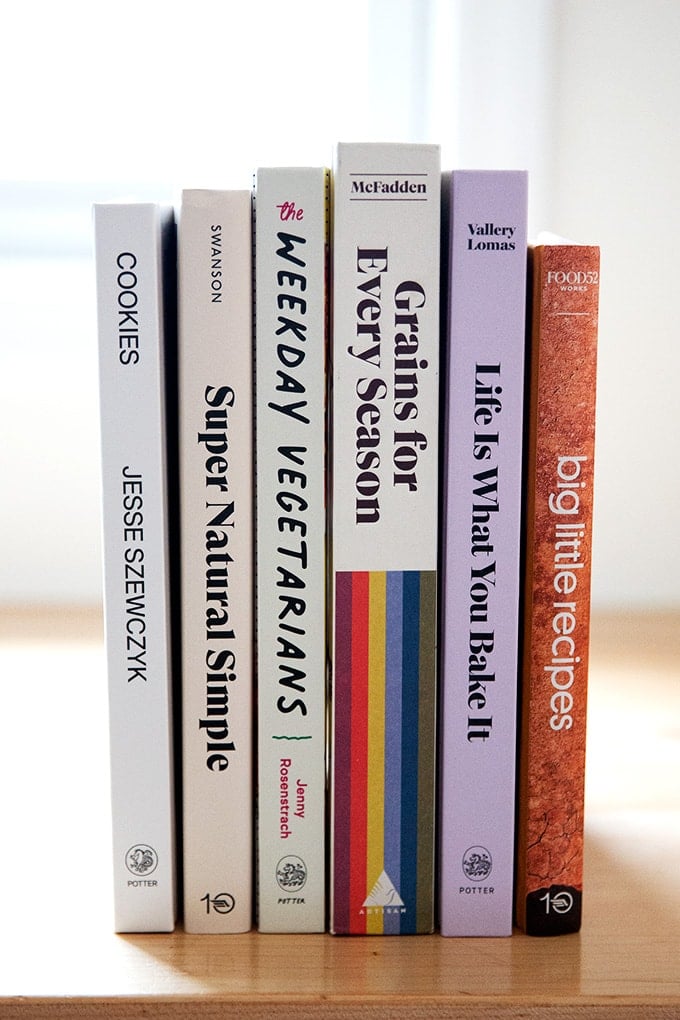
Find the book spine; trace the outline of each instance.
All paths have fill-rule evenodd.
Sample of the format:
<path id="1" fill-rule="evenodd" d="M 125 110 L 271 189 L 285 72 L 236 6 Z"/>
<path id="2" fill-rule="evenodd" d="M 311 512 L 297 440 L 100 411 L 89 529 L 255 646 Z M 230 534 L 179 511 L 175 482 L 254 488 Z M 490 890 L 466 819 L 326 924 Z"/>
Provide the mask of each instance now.
<path id="1" fill-rule="evenodd" d="M 527 173 L 520 171 L 453 171 L 450 196 L 449 315 L 444 408 L 441 646 L 441 763 L 440 914 L 442 934 L 450 936 L 509 936 L 512 931 L 514 874 L 516 717 L 519 619 L 527 231 Z"/>
<path id="2" fill-rule="evenodd" d="M 599 250 L 596 246 L 541 245 L 533 252 L 533 303 L 527 494 L 525 609 L 517 867 L 517 923 L 532 935 L 556 935 L 578 930 L 581 922 L 586 711 L 589 643 L 597 334 L 598 330 Z"/>
<path id="3" fill-rule="evenodd" d="M 332 772 L 331 931 L 340 934 L 399 934 L 431 931 L 433 926 L 435 714 L 438 457 L 439 296 L 441 177 L 439 147 L 427 145 L 340 144 L 333 181 L 333 375 L 332 490 L 333 746 Z"/>
<path id="4" fill-rule="evenodd" d="M 255 214 L 257 590 L 258 718 L 257 900 L 259 930 L 269 932 L 320 932 L 326 929 L 326 510 L 325 487 L 328 207 L 328 172 L 322 168 L 263 168 L 257 172 Z"/>
<path id="5" fill-rule="evenodd" d="M 95 248 L 99 349 L 105 626 L 109 692 L 115 930 L 121 932 L 170 931 L 175 927 L 176 885 L 171 656 L 165 402 L 165 359 L 173 357 L 172 318 L 164 297 L 164 277 L 174 273 L 174 218 L 153 205 L 101 204 L 94 207 Z"/>
<path id="6" fill-rule="evenodd" d="M 183 191 L 179 229 L 179 382 L 181 569 L 182 580 L 184 917 L 186 931 L 196 933 L 246 932 L 252 925 L 253 871 L 253 625 L 252 220 L 250 191 Z"/>

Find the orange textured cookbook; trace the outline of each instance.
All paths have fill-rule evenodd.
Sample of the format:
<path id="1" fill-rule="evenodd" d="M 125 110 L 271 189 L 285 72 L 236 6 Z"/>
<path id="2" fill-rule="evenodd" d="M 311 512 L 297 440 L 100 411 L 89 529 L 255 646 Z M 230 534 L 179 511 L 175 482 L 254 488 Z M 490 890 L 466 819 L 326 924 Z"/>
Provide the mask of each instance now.
<path id="1" fill-rule="evenodd" d="M 532 302 L 530 395 L 526 487 L 526 553 L 523 668 L 519 782 L 516 904 L 518 926 L 531 935 L 554 935 L 578 931 L 581 924 L 586 713 L 589 641 L 597 334 L 598 330 L 599 247 L 561 243 L 535 245 L 531 253 Z"/>

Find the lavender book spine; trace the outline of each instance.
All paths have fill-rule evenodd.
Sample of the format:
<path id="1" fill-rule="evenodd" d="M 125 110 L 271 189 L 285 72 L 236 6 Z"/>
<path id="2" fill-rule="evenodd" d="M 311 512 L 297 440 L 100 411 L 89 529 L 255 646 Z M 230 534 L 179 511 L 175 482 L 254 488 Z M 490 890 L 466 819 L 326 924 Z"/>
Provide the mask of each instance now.
<path id="1" fill-rule="evenodd" d="M 445 355 L 444 452 L 442 525 L 441 688 L 442 697 L 440 895 L 441 932 L 447 936 L 500 936 L 512 934 L 512 913 L 521 507 L 527 232 L 527 174 L 523 171 L 454 171 L 451 176 L 449 223 L 449 313 Z"/>

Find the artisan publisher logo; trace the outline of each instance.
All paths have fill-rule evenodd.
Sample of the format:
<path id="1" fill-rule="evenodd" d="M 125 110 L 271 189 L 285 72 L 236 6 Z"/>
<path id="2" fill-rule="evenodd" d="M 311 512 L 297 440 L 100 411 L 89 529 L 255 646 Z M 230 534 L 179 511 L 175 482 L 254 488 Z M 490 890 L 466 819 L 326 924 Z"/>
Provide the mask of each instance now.
<path id="1" fill-rule="evenodd" d="M 350 189 L 350 201 L 427 201 L 428 195 L 428 174 L 360 174 L 351 174 Z"/>
<path id="2" fill-rule="evenodd" d="M 129 872 L 137 877 L 146 877 L 154 872 L 158 864 L 158 857 L 155 850 L 150 846 L 142 844 L 138 844 L 131 847 L 127 852 L 125 858 L 126 866 Z"/>
<path id="3" fill-rule="evenodd" d="M 487 879 L 490 875 L 492 871 L 492 858 L 490 853 L 485 847 L 479 846 L 472 846 L 466 850 L 462 860 L 462 869 L 466 877 L 473 882 L 481 882 Z"/>
<path id="4" fill-rule="evenodd" d="M 397 908 L 404 907 L 404 903 L 392 881 L 384 870 L 363 904 L 364 908 Z"/>

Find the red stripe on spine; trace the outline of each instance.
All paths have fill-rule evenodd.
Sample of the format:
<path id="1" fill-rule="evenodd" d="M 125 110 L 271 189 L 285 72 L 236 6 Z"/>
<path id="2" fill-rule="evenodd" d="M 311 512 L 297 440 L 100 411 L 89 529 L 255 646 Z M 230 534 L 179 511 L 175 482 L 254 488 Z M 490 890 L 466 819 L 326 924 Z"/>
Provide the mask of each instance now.
<path id="1" fill-rule="evenodd" d="M 368 699 L 369 575 L 365 572 L 354 572 L 352 579 L 352 728 L 350 761 L 351 779 L 350 829 L 352 836 L 350 851 L 350 898 L 349 909 L 350 931 L 357 933 L 365 933 L 365 920 L 359 913 L 366 897 L 367 821 L 368 714 Z"/>
<path id="2" fill-rule="evenodd" d="M 351 832 L 348 823 L 351 799 L 350 721 L 351 713 L 351 618 L 352 578 L 350 573 L 344 572 L 336 574 L 334 701 L 334 769 L 337 777 L 343 777 L 341 782 L 336 780 L 334 788 L 333 910 L 332 927 L 340 933 L 347 932 L 349 924 L 349 900 Z"/>

